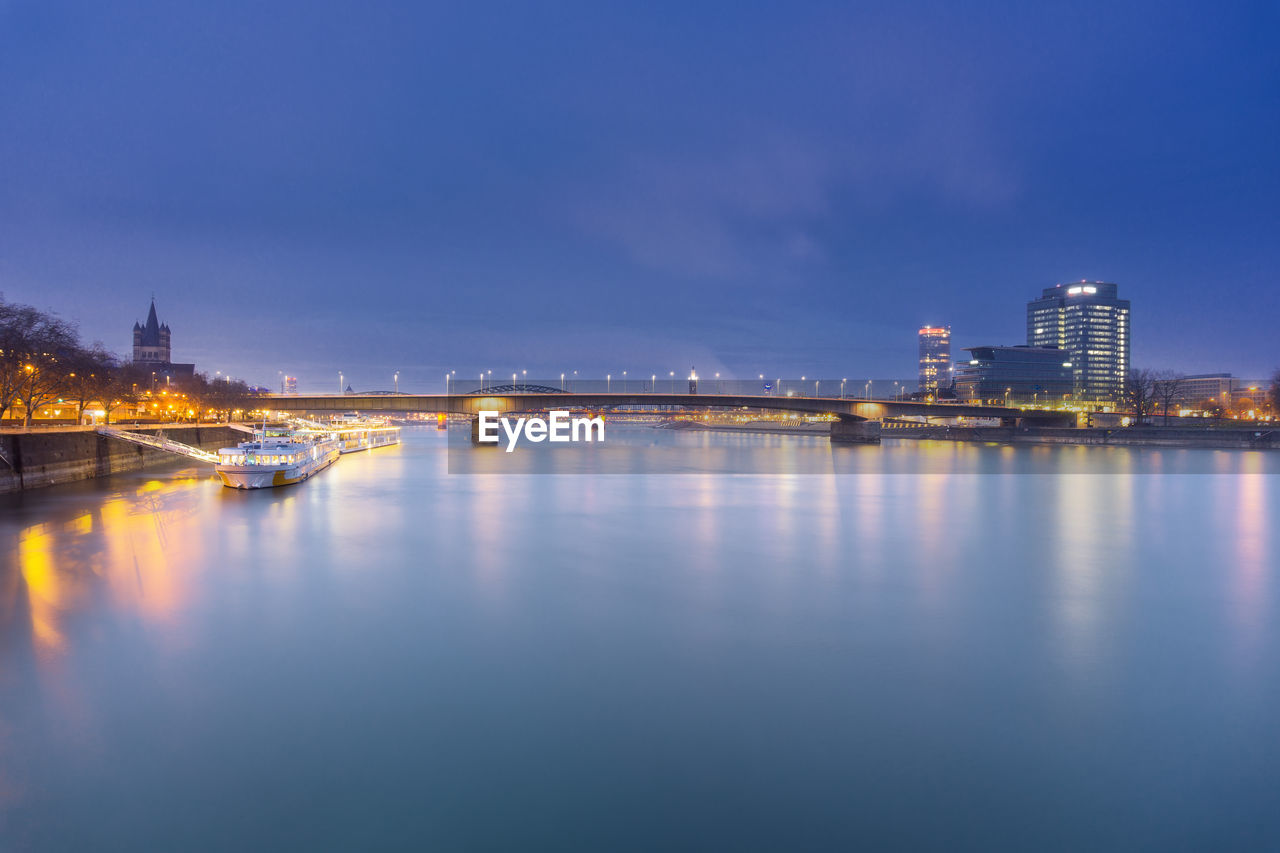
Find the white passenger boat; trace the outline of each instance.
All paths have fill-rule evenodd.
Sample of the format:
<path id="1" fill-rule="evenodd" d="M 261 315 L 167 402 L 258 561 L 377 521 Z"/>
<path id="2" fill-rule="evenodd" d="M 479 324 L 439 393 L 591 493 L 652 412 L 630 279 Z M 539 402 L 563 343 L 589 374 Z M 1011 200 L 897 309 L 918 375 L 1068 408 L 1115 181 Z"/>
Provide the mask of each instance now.
<path id="1" fill-rule="evenodd" d="M 346 453 L 399 444 L 401 428 L 382 419 L 361 416 L 357 413 L 351 412 L 336 417 L 328 427 L 338 438 L 341 452 Z"/>
<path id="2" fill-rule="evenodd" d="M 240 443 L 236 447 L 219 449 L 216 470 L 225 485 L 232 488 L 251 489 L 288 485 L 301 482 L 332 464 L 340 455 L 341 450 L 339 438 L 333 433 L 264 428 L 254 432 L 254 440 Z"/>

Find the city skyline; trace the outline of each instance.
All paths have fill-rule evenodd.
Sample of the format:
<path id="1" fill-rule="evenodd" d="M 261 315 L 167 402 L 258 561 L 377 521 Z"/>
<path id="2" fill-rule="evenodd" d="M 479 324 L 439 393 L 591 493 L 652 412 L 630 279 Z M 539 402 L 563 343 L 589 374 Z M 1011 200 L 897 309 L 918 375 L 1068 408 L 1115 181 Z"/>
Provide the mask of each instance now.
<path id="1" fill-rule="evenodd" d="M 1273 241 L 1280 174 L 1268 142 L 1276 137 L 1274 8 L 1256 3 L 1204 15 L 1102 5 L 1092 13 L 1024 9 L 1012 21 L 998 5 L 877 13 L 814 6 L 796 10 L 651 8 L 624 13 L 585 6 L 548 10 L 348 13 L 337 3 L 295 9 L 219 6 L 195 33 L 164 3 L 125 13 L 48 4 L 5 6 L 0 32 L 9 132 L 0 142 L 0 293 L 78 321 L 86 338 L 127 353 L 120 322 L 154 291 L 182 341 L 177 357 L 270 385 L 280 370 L 321 388 L 338 369 L 359 383 L 428 383 L 448 369 L 512 365 L 550 376 L 567 365 L 596 372 L 694 364 L 723 373 L 915 375 L 910 333 L 924 323 L 951 325 L 957 346 L 1017 341 L 1025 294 L 1077 279 L 1118 281 L 1135 305 L 1132 363 L 1185 371 L 1267 375 L 1276 366 L 1271 330 L 1253 320 L 1280 312 L 1280 249 Z"/>

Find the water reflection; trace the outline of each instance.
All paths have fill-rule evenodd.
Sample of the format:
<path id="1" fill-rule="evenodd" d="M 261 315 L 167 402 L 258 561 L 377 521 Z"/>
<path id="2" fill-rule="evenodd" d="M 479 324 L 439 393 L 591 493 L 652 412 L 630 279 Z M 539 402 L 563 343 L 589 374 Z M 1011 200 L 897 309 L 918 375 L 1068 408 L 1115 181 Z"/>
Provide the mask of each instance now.
<path id="1" fill-rule="evenodd" d="M 531 820 L 484 821 L 490 844 L 472 845 L 477 817 L 520 790 L 557 826 L 573 825 L 583 809 L 624 823 L 652 849 L 654 814 L 690 819 L 689 801 L 708 811 L 706 835 L 729 831 L 728 846 L 752 846 L 740 820 L 849 829 L 851 809 L 868 826 L 908 802 L 951 829 L 1022 798 L 1031 778 L 1053 794 L 1036 803 L 1060 842 L 1079 830 L 1079 816 L 1142 791 L 1164 814 L 1215 800 L 1193 777 L 1255 815 L 1250 792 L 1270 790 L 1258 774 L 1241 794 L 1233 754 L 1280 762 L 1268 736 L 1280 693 L 1276 656 L 1277 479 L 1276 456 L 1089 448 L 1010 448 L 941 442 L 834 450 L 809 439 L 706 435 L 661 439 L 733 464 L 758 452 L 826 473 L 574 476 L 557 462 L 537 476 L 451 475 L 447 445 L 434 430 L 407 431 L 404 447 L 351 457 L 298 488 L 238 494 L 207 478 L 174 472 L 131 476 L 0 500 L 0 795 L 22 802 L 16 825 L 45 848 L 170 847 L 192 812 L 236 838 L 261 840 L 279 825 L 304 825 L 311 846 L 358 837 L 352 827 L 399 826 L 404 837 L 425 837 L 416 803 L 442 804 L 428 817 L 444 848 L 530 846 Z M 1195 740 L 1195 774 L 1182 773 L 1170 757 Z M 622 455 L 643 471 L 649 438 L 642 434 Z M 252 804 L 244 802 L 242 779 L 256 779 Z"/>

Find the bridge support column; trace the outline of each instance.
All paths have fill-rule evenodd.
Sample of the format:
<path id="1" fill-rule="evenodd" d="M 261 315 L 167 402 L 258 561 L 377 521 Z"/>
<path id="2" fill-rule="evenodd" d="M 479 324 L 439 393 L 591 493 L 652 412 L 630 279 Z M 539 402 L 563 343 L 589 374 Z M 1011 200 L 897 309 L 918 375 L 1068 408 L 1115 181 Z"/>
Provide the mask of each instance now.
<path id="1" fill-rule="evenodd" d="M 877 421 L 852 421 L 838 420 L 831 423 L 830 428 L 830 439 L 831 443 L 854 444 L 881 444 L 881 423 Z"/>

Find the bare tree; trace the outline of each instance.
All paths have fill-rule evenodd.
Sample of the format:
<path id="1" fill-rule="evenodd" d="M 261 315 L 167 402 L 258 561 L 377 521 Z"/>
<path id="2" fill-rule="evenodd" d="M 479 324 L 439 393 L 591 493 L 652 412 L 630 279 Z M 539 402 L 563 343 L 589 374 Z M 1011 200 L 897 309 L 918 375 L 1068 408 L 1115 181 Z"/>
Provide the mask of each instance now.
<path id="1" fill-rule="evenodd" d="M 7 379 L 0 382 L 10 388 L 7 408 L 18 402 L 25 408 L 24 426 L 29 427 L 34 414 L 41 408 L 56 399 L 64 389 L 70 362 L 78 348 L 77 333 L 74 325 L 55 316 L 24 305 L 6 304 L 0 321 L 4 368 Z"/>
<path id="2" fill-rule="evenodd" d="M 1154 374 L 1149 368 L 1135 369 L 1130 370 L 1126 378 L 1124 389 L 1124 402 L 1135 415 L 1135 425 L 1143 425 L 1147 414 L 1153 409 L 1153 396 Z"/>
<path id="3" fill-rule="evenodd" d="M 1152 374 L 1151 385 L 1151 395 L 1154 401 L 1160 404 L 1163 408 L 1164 426 L 1168 426 L 1170 406 L 1176 402 L 1181 402 L 1183 398 L 1183 386 L 1185 377 L 1183 374 L 1171 371 L 1159 371 Z"/>
<path id="4" fill-rule="evenodd" d="M 117 369 L 116 359 L 99 341 L 89 348 L 78 348 L 70 357 L 63 396 L 77 406 L 77 422 L 82 423 L 86 409 L 94 402 L 102 404 L 105 410 L 106 403 L 102 398 L 109 395 L 113 370 Z"/>

